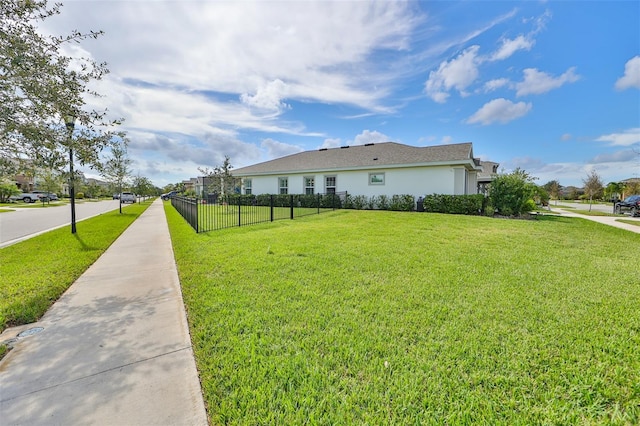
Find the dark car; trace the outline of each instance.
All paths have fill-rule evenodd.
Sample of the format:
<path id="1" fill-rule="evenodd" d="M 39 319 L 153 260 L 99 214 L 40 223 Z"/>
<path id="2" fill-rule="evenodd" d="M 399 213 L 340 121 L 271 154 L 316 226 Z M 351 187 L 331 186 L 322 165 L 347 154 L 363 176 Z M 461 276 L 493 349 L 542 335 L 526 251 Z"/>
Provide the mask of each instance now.
<path id="1" fill-rule="evenodd" d="M 640 216 L 640 195 L 631 195 L 623 200 L 616 203 L 615 206 L 614 212 L 620 214 L 628 210 L 631 214 L 631 216 Z"/>
<path id="2" fill-rule="evenodd" d="M 173 196 L 177 195 L 177 191 L 171 191 L 167 193 L 161 195 L 162 200 L 168 200 L 172 198 Z"/>

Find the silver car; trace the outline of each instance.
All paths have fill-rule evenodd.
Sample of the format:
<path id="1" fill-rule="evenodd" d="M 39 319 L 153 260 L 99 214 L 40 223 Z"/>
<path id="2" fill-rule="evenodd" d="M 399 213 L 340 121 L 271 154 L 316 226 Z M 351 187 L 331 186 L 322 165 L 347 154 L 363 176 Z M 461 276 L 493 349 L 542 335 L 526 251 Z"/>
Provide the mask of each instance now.
<path id="1" fill-rule="evenodd" d="M 121 203 L 135 203 L 136 201 L 136 195 L 130 192 L 124 192 L 120 194 L 120 197 Z"/>

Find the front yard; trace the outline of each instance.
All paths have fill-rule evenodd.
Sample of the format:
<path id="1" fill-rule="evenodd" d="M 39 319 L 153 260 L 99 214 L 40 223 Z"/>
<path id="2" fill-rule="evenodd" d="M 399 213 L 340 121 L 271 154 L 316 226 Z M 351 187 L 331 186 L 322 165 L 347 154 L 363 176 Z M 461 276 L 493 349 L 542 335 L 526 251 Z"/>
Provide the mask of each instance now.
<path id="1" fill-rule="evenodd" d="M 293 220 L 196 235 L 172 207 L 165 203 L 205 399 L 212 424 L 590 424 L 637 424 L 640 420 L 640 292 L 637 250 L 619 250 L 623 247 L 639 247 L 640 235 L 584 220 L 546 216 L 536 221 L 504 220 L 476 217 L 372 211 L 339 211 Z"/>

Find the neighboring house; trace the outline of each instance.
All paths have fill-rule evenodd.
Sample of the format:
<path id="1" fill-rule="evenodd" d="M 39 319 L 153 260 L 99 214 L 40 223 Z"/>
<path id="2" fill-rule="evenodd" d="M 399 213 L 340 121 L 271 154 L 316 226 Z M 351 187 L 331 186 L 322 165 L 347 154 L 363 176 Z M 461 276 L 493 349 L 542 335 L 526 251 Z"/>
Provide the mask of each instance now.
<path id="1" fill-rule="evenodd" d="M 197 193 L 196 190 L 196 184 L 198 180 L 197 178 L 190 178 L 190 179 L 182 181 L 183 189 L 185 192 L 188 191 L 193 191 Z"/>
<path id="2" fill-rule="evenodd" d="M 197 197 L 204 197 L 210 192 L 210 187 L 213 182 L 213 178 L 209 177 L 201 176 L 196 178 L 193 186 Z"/>
<path id="3" fill-rule="evenodd" d="M 488 161 L 481 161 L 482 172 L 481 170 L 477 176 L 478 193 L 488 195 L 489 184 L 494 180 L 498 173 L 499 163 L 492 162 Z"/>
<path id="4" fill-rule="evenodd" d="M 431 193 L 457 195 L 478 193 L 478 175 L 483 169 L 480 161 L 473 156 L 472 143 L 466 143 L 421 147 L 410 146 L 393 142 L 387 142 L 301 152 L 273 160 L 233 170 L 233 175 L 242 179 L 242 194 L 326 194 L 346 191 L 350 194 L 368 196 L 409 194 L 417 198 Z"/>

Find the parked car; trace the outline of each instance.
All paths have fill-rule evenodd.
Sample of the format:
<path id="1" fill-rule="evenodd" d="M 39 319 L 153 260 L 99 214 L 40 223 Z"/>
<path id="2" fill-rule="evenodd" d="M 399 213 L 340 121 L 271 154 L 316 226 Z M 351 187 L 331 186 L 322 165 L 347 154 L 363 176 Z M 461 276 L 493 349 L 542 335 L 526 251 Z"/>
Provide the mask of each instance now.
<path id="1" fill-rule="evenodd" d="M 40 200 L 40 198 L 39 194 L 33 193 L 21 193 L 21 194 L 10 196 L 9 199 L 11 201 L 16 201 L 21 200 L 26 203 L 35 203 L 35 202 Z"/>
<path id="2" fill-rule="evenodd" d="M 34 190 L 33 193 L 38 195 L 41 200 L 46 201 L 56 201 L 59 199 L 57 195 L 53 193 L 47 192 L 46 191 Z"/>
<path id="3" fill-rule="evenodd" d="M 631 195 L 623 200 L 616 203 L 615 205 L 614 212 L 620 214 L 628 210 L 631 214 L 631 216 L 640 216 L 640 195 Z"/>
<path id="4" fill-rule="evenodd" d="M 111 199 L 115 200 L 118 200 L 120 198 L 120 194 L 113 194 L 113 198 Z"/>
<path id="5" fill-rule="evenodd" d="M 168 200 L 177 195 L 177 191 L 171 191 L 167 193 L 161 195 L 162 200 Z"/>
<path id="6" fill-rule="evenodd" d="M 130 192 L 122 192 L 120 195 L 121 204 L 122 203 L 135 203 L 136 201 L 136 195 Z"/>

